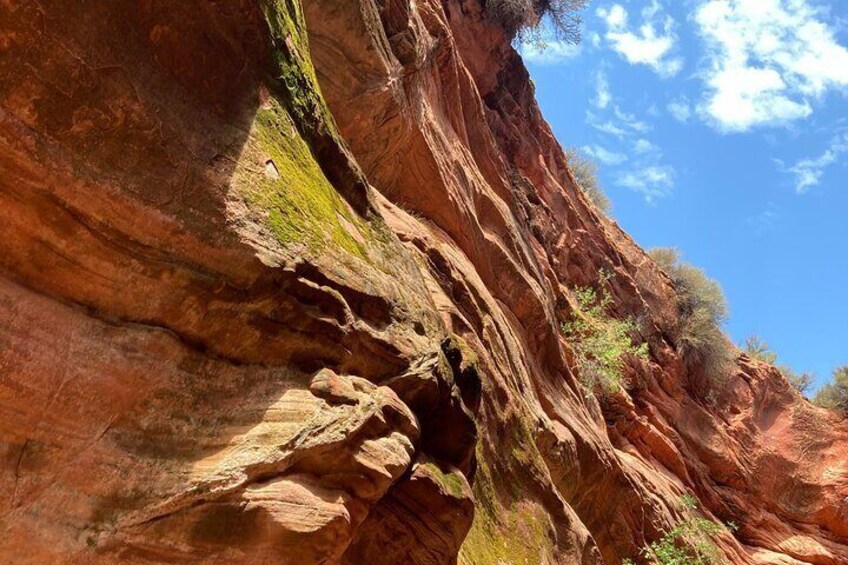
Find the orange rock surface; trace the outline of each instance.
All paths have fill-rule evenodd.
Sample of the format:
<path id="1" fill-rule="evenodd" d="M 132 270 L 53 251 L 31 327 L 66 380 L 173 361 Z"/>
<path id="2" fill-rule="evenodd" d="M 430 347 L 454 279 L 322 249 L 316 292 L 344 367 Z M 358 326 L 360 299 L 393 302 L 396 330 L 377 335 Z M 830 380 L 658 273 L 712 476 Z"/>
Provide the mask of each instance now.
<path id="1" fill-rule="evenodd" d="M 680 496 L 692 492 L 708 517 L 739 525 L 715 540 L 731 564 L 848 564 L 848 423 L 806 402 L 776 370 L 742 356 L 710 395 L 704 395 L 666 335 L 676 318 L 675 290 L 667 278 L 629 237 L 585 200 L 535 102 L 527 70 L 503 33 L 483 16 L 480 0 L 201 0 L 193 3 L 122 0 L 82 3 L 38 0 L 0 3 L 0 486 L 6 504 L 0 522 L 0 561 L 12 563 L 571 563 L 616 565 L 678 523 Z M 628 367 L 632 390 L 598 400 L 575 379 L 573 353 L 559 328 L 575 308 L 569 288 L 595 282 L 601 269 L 610 272 L 616 315 L 637 317 L 651 360 Z"/>

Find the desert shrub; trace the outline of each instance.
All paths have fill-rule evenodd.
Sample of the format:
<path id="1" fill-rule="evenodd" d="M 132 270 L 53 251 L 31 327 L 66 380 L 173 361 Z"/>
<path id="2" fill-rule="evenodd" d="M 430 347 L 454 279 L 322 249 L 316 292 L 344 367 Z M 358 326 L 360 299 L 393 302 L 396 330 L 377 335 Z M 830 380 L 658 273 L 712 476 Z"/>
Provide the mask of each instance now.
<path id="1" fill-rule="evenodd" d="M 690 368 L 698 368 L 711 377 L 722 373 L 733 358 L 733 351 L 721 328 L 728 315 L 728 306 L 720 285 L 714 280 L 709 278 L 702 270 L 682 261 L 679 252 L 672 248 L 657 248 L 650 251 L 650 255 L 660 268 L 671 278 L 676 290 L 678 299 L 678 323 L 677 332 L 673 337 L 677 348 Z"/>
<path id="2" fill-rule="evenodd" d="M 697 514 L 698 504 L 696 499 L 690 495 L 685 495 L 681 501 L 681 509 L 688 515 L 686 519 L 667 533 L 659 540 L 644 547 L 640 553 L 648 561 L 662 565 L 715 565 L 727 563 L 721 551 L 713 541 L 713 537 L 729 529 L 736 529 L 732 524 L 727 526 L 702 517 Z M 631 559 L 624 563 L 632 563 Z"/>
<path id="3" fill-rule="evenodd" d="M 769 348 L 768 344 L 759 337 L 760 336 L 752 335 L 746 338 L 743 349 L 748 356 L 755 359 L 771 365 L 774 365 L 777 359 L 778 355 Z"/>
<path id="4" fill-rule="evenodd" d="M 804 372 L 800 373 L 796 371 L 788 365 L 783 364 L 778 366 L 778 368 L 787 379 L 792 386 L 800 393 L 806 395 L 815 380 L 815 375 L 808 372 Z"/>
<path id="5" fill-rule="evenodd" d="M 579 287 L 572 290 L 577 303 L 577 308 L 570 321 L 566 322 L 562 328 L 577 357 L 580 380 L 587 388 L 607 393 L 612 393 L 625 389 L 623 372 L 627 356 L 646 359 L 648 355 L 647 343 L 636 346 L 631 336 L 639 330 L 634 318 L 619 320 L 608 314 L 612 299 L 605 286 L 611 276 L 602 271 L 600 278 L 600 292 L 590 287 Z"/>
<path id="6" fill-rule="evenodd" d="M 578 13 L 585 5 L 588 0 L 485 0 L 485 14 L 492 20 L 497 23 L 511 36 L 518 36 L 521 41 L 532 41 L 538 43 L 542 41 L 541 25 L 544 20 L 550 21 L 551 30 L 557 39 L 571 43 L 578 43 L 580 39 L 580 26 L 582 21 Z"/>
<path id="7" fill-rule="evenodd" d="M 775 365 L 778 358 L 778 354 L 771 350 L 767 343 L 755 335 L 750 335 L 746 340 L 742 348 L 749 357 L 771 365 Z M 778 370 L 784 375 L 792 386 L 801 394 L 806 394 L 814 381 L 815 377 L 812 373 L 804 372 L 800 373 L 796 371 L 790 366 L 785 364 L 777 365 Z"/>
<path id="8" fill-rule="evenodd" d="M 600 183 L 597 177 L 597 163 L 578 148 L 574 147 L 569 147 L 565 151 L 570 169 L 575 179 L 582 190 L 589 200 L 594 203 L 599 210 L 606 214 L 610 213 L 611 207 L 611 202 Z"/>
<path id="9" fill-rule="evenodd" d="M 848 366 L 843 366 L 834 370 L 832 381 L 821 388 L 814 397 L 813 402 L 821 407 L 833 410 L 848 415 Z"/>

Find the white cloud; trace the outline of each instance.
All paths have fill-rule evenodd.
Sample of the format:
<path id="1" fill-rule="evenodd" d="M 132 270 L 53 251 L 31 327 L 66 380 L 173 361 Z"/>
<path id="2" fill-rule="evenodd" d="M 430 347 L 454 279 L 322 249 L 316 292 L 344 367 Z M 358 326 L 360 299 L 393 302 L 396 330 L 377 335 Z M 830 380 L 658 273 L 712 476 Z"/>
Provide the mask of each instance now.
<path id="1" fill-rule="evenodd" d="M 593 32 L 590 37 L 590 40 L 593 47 L 598 48 L 600 47 L 601 43 L 601 36 L 597 32 Z"/>
<path id="2" fill-rule="evenodd" d="M 618 175 L 617 179 L 617 183 L 624 187 L 642 194 L 649 203 L 659 198 L 667 196 L 671 193 L 673 186 L 673 179 L 675 172 L 673 168 L 669 166 L 652 165 L 642 168 L 624 172 Z"/>
<path id="3" fill-rule="evenodd" d="M 606 74 L 603 70 L 599 70 L 595 75 L 596 95 L 595 99 L 593 102 L 596 107 L 600 109 L 605 109 L 610 103 L 612 98 L 608 80 Z"/>
<path id="4" fill-rule="evenodd" d="M 620 126 L 611 120 L 604 121 L 591 112 L 587 112 L 587 122 L 594 128 L 600 132 L 619 138 L 623 138 L 631 134 L 631 133 Z"/>
<path id="5" fill-rule="evenodd" d="M 631 129 L 637 132 L 645 132 L 651 130 L 650 125 L 645 122 L 639 120 L 632 114 L 628 114 L 624 112 L 616 105 L 614 108 L 614 115 L 619 121 Z"/>
<path id="6" fill-rule="evenodd" d="M 639 138 L 635 143 L 633 149 L 635 153 L 639 154 L 654 153 L 659 152 L 659 148 L 648 140 L 643 138 Z"/>
<path id="7" fill-rule="evenodd" d="M 674 169 L 662 163 L 663 151 L 646 138 L 652 126 L 635 115 L 622 110 L 614 96 L 609 91 L 605 73 L 601 70 L 595 75 L 596 87 L 596 97 L 592 104 L 595 108 L 586 112 L 586 122 L 598 131 L 603 143 L 585 146 L 581 148 L 584 153 L 603 165 L 614 168 L 613 177 L 618 185 L 640 193 L 649 203 L 672 193 Z M 607 149 L 611 146 L 615 148 L 627 147 L 630 155 Z"/>
<path id="8" fill-rule="evenodd" d="M 603 133 L 614 136 L 620 139 L 649 131 L 651 128 L 649 124 L 643 121 L 637 119 L 634 115 L 623 112 L 616 104 L 613 108 L 612 116 L 607 115 L 605 119 L 590 111 L 587 112 L 587 122 L 595 129 Z"/>
<path id="9" fill-rule="evenodd" d="M 523 59 L 527 62 L 538 65 L 554 65 L 564 63 L 574 59 L 580 55 L 582 51 L 582 46 L 556 40 L 545 40 L 541 43 L 530 42 L 521 44 L 519 50 Z"/>
<path id="10" fill-rule="evenodd" d="M 848 152 L 848 134 L 844 134 L 833 139 L 830 146 L 824 153 L 817 157 L 806 158 L 801 160 L 787 170 L 796 176 L 796 192 L 799 194 L 807 193 L 812 187 L 819 185 L 826 168 L 835 163 L 840 155 Z"/>
<path id="11" fill-rule="evenodd" d="M 848 86 L 848 50 L 836 41 L 833 31 L 818 19 L 819 12 L 810 5 L 808 0 L 704 0 L 696 12 L 695 21 L 706 44 L 708 66 L 702 75 L 708 92 L 698 108 L 710 123 L 725 132 L 742 132 L 757 126 L 783 124 L 809 116 L 813 110 L 811 103 L 830 89 Z"/>
<path id="12" fill-rule="evenodd" d="M 673 55 L 677 39 L 673 30 L 674 24 L 673 18 L 665 13 L 657 0 L 653 0 L 641 13 L 643 23 L 636 29 L 631 29 L 628 23 L 629 14 L 621 4 L 615 4 L 610 8 L 599 8 L 596 14 L 606 22 L 605 37 L 615 51 L 622 55 L 630 64 L 645 64 L 664 77 L 675 76 L 683 68 L 683 61 L 681 57 Z"/>
<path id="13" fill-rule="evenodd" d="M 674 119 L 682 123 L 686 123 L 688 121 L 692 114 L 690 103 L 686 97 L 681 97 L 671 102 L 667 105 L 667 109 Z"/>
<path id="14" fill-rule="evenodd" d="M 599 145 L 594 145 L 590 146 L 585 146 L 582 148 L 585 153 L 600 162 L 606 165 L 619 165 L 627 160 L 627 156 L 623 154 L 611 151 Z"/>

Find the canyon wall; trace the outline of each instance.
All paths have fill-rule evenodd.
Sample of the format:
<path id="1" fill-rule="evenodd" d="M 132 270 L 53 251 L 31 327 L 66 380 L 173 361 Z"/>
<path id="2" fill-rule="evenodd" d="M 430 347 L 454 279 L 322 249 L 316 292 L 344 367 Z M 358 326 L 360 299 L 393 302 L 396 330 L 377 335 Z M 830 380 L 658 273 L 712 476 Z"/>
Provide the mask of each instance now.
<path id="1" fill-rule="evenodd" d="M 848 423 L 807 403 L 777 371 L 740 354 L 734 369 L 718 376 L 689 371 L 669 338 L 676 323 L 676 289 L 640 247 L 584 198 L 535 102 L 532 82 L 507 36 L 484 17 L 480 0 L 205 0 L 189 3 L 124 0 L 85 4 L 38 0 L 0 3 L 0 488 L 4 500 L 0 560 L 12 563 L 549 563 L 618 564 L 682 520 L 679 499 L 688 492 L 698 498 L 706 517 L 738 525 L 715 540 L 731 564 L 848 564 Z M 577 381 L 574 354 L 560 328 L 576 308 L 570 288 L 597 283 L 600 271 L 608 271 L 615 315 L 636 317 L 650 356 L 627 367 L 630 391 L 599 398 Z"/>

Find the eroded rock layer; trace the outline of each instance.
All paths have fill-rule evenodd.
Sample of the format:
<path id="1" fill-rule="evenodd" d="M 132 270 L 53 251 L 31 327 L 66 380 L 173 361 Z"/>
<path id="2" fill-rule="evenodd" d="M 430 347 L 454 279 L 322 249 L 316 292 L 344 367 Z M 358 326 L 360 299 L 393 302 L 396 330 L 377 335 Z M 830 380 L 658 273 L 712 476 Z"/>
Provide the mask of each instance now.
<path id="1" fill-rule="evenodd" d="M 626 234 L 590 206 L 576 187 L 561 150 L 537 108 L 527 72 L 501 31 L 484 18 L 480 0 L 205 0 L 190 3 L 123 0 L 85 4 L 42 0 L 0 3 L 0 484 L 4 498 L 0 560 L 13 563 L 215 562 L 250 563 L 619 563 L 679 521 L 679 497 L 691 491 L 710 517 L 740 526 L 716 539 L 729 562 L 743 564 L 848 563 L 848 424 L 802 400 L 777 371 L 743 357 L 708 398 L 666 337 L 675 323 L 675 294 L 670 281 Z M 627 368 L 633 389 L 599 402 L 575 380 L 573 355 L 559 328 L 574 308 L 568 288 L 595 282 L 601 269 L 610 272 L 616 314 L 637 316 L 651 359 Z"/>

